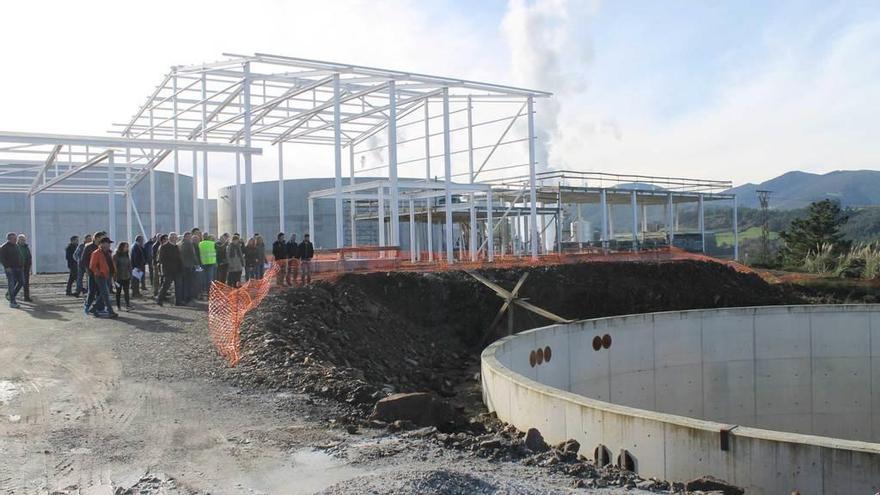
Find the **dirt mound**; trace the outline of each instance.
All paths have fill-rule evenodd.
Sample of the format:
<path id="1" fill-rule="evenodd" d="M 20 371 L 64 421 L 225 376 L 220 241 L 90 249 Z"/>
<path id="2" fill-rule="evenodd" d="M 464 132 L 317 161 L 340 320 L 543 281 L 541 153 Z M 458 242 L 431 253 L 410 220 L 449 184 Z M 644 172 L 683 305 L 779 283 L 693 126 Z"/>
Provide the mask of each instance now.
<path id="1" fill-rule="evenodd" d="M 431 392 L 445 397 L 460 396 L 466 392 L 478 400 L 474 373 L 478 371 L 479 344 L 502 301 L 491 291 L 465 272 L 434 273 L 394 272 L 344 276 L 335 282 L 273 292 L 246 318 L 242 328 L 242 359 L 235 375 L 253 385 L 296 390 L 345 401 L 366 414 L 378 399 L 395 392 Z M 566 318 L 577 319 L 652 311 L 787 303 L 786 296 L 756 275 L 739 272 L 717 263 L 687 261 L 655 263 L 590 263 L 532 268 L 520 294 L 531 302 Z M 483 271 L 479 273 L 508 289 L 513 287 L 525 269 Z M 549 324 L 537 316 L 517 308 L 514 327 L 518 330 Z"/>

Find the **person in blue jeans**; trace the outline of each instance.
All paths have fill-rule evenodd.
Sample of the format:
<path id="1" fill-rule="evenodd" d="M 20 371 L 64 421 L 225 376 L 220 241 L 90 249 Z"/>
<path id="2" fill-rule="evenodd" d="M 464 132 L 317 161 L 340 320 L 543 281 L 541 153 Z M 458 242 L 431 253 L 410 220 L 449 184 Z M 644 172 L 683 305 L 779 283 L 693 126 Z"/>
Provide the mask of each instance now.
<path id="1" fill-rule="evenodd" d="M 0 264 L 3 265 L 8 285 L 7 296 L 10 308 L 18 308 L 19 306 L 16 300 L 17 295 L 23 286 L 24 280 L 22 269 L 23 265 L 20 251 L 17 245 L 17 235 L 11 231 L 6 237 L 6 242 L 0 245 Z"/>

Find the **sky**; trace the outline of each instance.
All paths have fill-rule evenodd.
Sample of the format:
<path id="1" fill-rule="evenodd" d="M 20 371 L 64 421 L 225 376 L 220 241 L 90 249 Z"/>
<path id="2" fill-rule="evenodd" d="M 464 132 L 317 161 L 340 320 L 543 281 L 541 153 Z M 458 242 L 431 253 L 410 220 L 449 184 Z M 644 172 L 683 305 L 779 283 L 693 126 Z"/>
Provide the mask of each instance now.
<path id="1" fill-rule="evenodd" d="M 764 181 L 793 169 L 819 173 L 842 169 L 880 169 L 880 2 L 785 1 L 755 2 L 548 0 L 504 0 L 431 2 L 414 0 L 312 1 L 55 1 L 3 2 L 0 35 L 0 130 L 104 135 L 114 122 L 126 122 L 172 65 L 218 60 L 223 52 L 246 53 L 263 52 L 368 65 L 532 87 L 553 92 L 555 97 L 538 103 L 537 118 L 542 168 L 730 179 L 736 184 Z M 317 154 L 288 168 L 288 178 L 331 174 L 332 161 Z M 269 156 L 256 161 L 255 178 L 269 180 L 276 172 Z M 230 183 L 232 174 L 212 162 L 212 187 Z"/>

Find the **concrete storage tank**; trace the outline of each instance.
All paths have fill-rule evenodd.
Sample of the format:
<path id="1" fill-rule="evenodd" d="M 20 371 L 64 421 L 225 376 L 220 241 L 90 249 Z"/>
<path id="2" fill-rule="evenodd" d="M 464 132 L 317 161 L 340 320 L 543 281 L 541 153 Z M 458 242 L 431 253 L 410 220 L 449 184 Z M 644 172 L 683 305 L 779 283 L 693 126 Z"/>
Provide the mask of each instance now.
<path id="1" fill-rule="evenodd" d="M 541 328 L 504 338 L 489 346 L 482 354 L 483 397 L 488 408 L 521 430 L 537 427 L 550 444 L 576 438 L 586 453 L 635 470 L 642 476 L 682 481 L 709 474 L 746 488 L 747 493 L 774 495 L 799 491 L 812 494 L 873 494 L 880 488 L 880 442 L 880 405 L 880 305 L 814 305 L 682 311 L 603 318 Z"/>

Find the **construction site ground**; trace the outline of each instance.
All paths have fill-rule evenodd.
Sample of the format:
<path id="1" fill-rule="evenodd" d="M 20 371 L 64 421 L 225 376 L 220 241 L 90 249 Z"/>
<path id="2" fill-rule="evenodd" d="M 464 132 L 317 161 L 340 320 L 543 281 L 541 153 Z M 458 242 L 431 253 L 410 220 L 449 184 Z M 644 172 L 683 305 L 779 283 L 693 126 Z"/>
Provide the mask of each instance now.
<path id="1" fill-rule="evenodd" d="M 473 295 L 475 303 L 458 311 L 472 328 L 483 328 L 501 302 L 462 272 L 442 274 L 358 275 L 306 288 L 272 292 L 261 307 L 250 314 L 243 328 L 243 357 L 240 366 L 232 370 L 214 349 L 207 330 L 204 305 L 160 308 L 146 299 L 135 301 L 133 310 L 114 320 L 84 317 L 80 299 L 63 296 L 63 275 L 40 275 L 32 280 L 34 301 L 17 310 L 0 308 L 0 493 L 417 493 L 639 493 L 634 479 L 618 480 L 619 472 L 603 472 L 582 489 L 577 476 L 513 455 L 487 455 L 471 441 L 425 429 L 393 432 L 362 417 L 367 405 L 334 394 L 330 383 L 343 382 L 351 375 L 382 394 L 419 385 L 455 397 L 474 389 L 472 372 L 479 346 L 459 333 L 466 329 L 448 325 L 450 305 Z M 459 342 L 440 357 L 462 360 L 461 370 L 432 384 L 433 377 L 404 379 L 398 365 L 375 365 L 396 355 L 391 345 L 384 351 L 359 348 L 347 338 L 332 340 L 322 349 L 307 348 L 320 341 L 320 327 L 337 320 L 341 332 L 355 331 L 354 319 L 366 308 L 371 308 L 364 324 L 379 333 L 378 322 L 393 321 L 424 333 L 444 328 Z M 576 315 L 569 311 L 577 298 L 545 305 L 566 317 L 586 317 L 631 309 L 646 311 L 669 306 L 668 288 L 676 284 L 699 294 L 700 301 L 680 301 L 672 306 L 739 304 L 726 290 L 762 298 L 751 281 L 736 288 L 723 272 L 706 272 L 701 280 L 720 277 L 723 283 L 713 290 L 687 283 L 686 275 L 641 292 L 630 290 Z M 524 290 L 535 304 L 545 304 L 566 280 L 553 270 L 535 274 Z M 300 356 L 312 354 L 314 365 L 323 368 L 328 384 L 316 378 L 309 388 L 293 376 L 303 371 Z M 578 290 L 594 297 L 611 289 L 607 277 L 620 272 L 611 269 Z M 509 289 L 518 278 L 518 271 L 489 274 Z M 282 375 L 277 368 L 286 365 L 269 347 L 297 357 Z M 291 322 L 273 321 L 273 310 L 291 311 Z M 638 283 L 638 273 L 625 276 L 626 285 Z M 373 363 L 352 357 L 370 351 Z M 417 361 L 425 359 L 426 350 L 414 347 Z M 763 295 L 782 301 L 787 297 L 772 291 Z M 415 310 L 426 303 L 433 309 L 422 314 Z M 442 294 L 430 304 L 427 293 Z M 518 325 L 534 324 L 523 317 Z"/>

